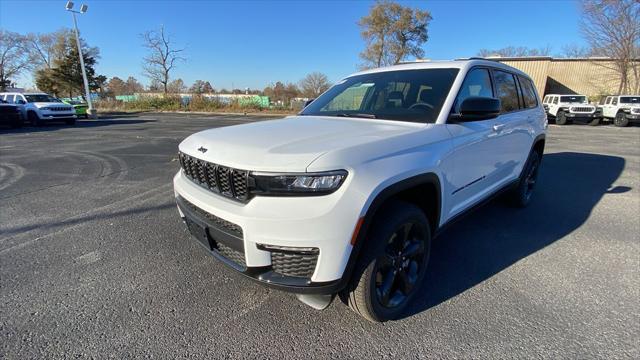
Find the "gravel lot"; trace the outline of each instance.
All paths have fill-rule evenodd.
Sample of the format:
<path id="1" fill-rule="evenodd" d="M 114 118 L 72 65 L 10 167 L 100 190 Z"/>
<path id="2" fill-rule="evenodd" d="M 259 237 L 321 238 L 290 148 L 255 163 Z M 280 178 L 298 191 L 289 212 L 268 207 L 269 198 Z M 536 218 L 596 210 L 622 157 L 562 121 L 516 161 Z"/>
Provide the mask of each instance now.
<path id="1" fill-rule="evenodd" d="M 190 237 L 175 210 L 171 180 L 178 167 L 175 156 L 178 142 L 197 130 L 265 119 L 259 117 L 164 114 L 142 114 L 79 122 L 76 127 L 54 126 L 16 130 L 0 129 L 0 359 L 134 357 L 179 358 L 520 358 L 524 357 L 571 358 L 640 358 L 640 127 L 551 126 L 539 186 L 531 207 L 515 211 L 496 200 L 459 222 L 435 242 L 425 291 L 404 320 L 380 324 L 366 322 L 338 301 L 320 313 L 297 301 L 294 296 L 262 287 L 234 273 L 204 253 Z"/>

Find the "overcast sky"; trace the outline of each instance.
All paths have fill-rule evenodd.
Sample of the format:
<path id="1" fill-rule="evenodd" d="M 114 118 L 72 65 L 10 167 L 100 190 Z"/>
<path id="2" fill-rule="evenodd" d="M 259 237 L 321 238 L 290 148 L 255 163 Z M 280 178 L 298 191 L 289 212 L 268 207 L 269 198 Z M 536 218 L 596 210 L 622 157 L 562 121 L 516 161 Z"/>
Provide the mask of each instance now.
<path id="1" fill-rule="evenodd" d="M 333 82 L 355 71 L 360 61 L 358 55 L 364 46 L 357 23 L 373 4 L 369 1 L 285 1 L 275 2 L 259 1 L 249 2 L 131 0 L 127 1 L 88 0 L 75 2 L 77 8 L 82 2 L 89 6 L 89 11 L 78 18 L 82 35 L 90 45 L 100 47 L 101 57 L 96 71 L 100 74 L 125 78 L 132 74 L 145 84 L 149 81 L 141 74 L 141 60 L 145 53 L 139 34 L 146 30 L 157 28 L 163 23 L 177 45 L 186 47 L 187 62 L 178 67 L 174 74 L 189 84 L 198 79 L 210 81 L 215 88 L 261 88 L 274 81 L 297 81 L 311 71 L 325 72 Z M 494 49 L 508 46 L 551 47 L 553 53 L 560 53 L 564 45 L 585 46 L 579 31 L 579 7 L 576 1 L 428 1 L 400 1 L 406 5 L 430 11 L 434 18 L 429 27 L 429 40 L 424 46 L 427 59 L 446 59 L 474 56 L 480 48 Z M 0 0 L 0 28 L 21 33 L 54 31 L 60 28 L 72 26 L 71 15 L 64 10 L 65 1 Z M 19 86 L 28 86 L 32 82 L 29 75 L 18 81 Z"/>

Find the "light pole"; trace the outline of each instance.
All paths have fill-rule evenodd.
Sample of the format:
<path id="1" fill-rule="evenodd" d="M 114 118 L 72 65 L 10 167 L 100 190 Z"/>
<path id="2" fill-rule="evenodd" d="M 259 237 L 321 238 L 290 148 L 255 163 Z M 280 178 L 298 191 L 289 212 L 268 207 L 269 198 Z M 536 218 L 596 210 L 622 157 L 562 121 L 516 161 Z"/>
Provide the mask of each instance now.
<path id="1" fill-rule="evenodd" d="M 77 24 L 76 15 L 77 13 L 82 14 L 86 12 L 89 6 L 83 4 L 80 8 L 80 12 L 73 10 L 74 3 L 71 1 L 67 1 L 65 8 L 66 10 L 72 13 L 73 20 L 74 24 L 75 34 L 78 50 L 82 73 L 85 91 L 87 101 L 88 105 L 87 113 L 90 118 L 95 118 L 95 111 L 93 107 L 88 81 L 86 73 L 85 67 L 79 35 Z"/>

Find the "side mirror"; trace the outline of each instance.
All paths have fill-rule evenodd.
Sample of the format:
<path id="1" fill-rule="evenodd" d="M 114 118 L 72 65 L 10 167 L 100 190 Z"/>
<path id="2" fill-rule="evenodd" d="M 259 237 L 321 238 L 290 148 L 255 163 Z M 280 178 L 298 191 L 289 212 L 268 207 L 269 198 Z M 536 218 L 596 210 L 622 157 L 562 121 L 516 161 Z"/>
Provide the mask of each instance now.
<path id="1" fill-rule="evenodd" d="M 313 99 L 310 99 L 306 101 L 305 102 L 303 108 L 305 108 L 315 100 L 315 98 L 311 98 Z"/>
<path id="2" fill-rule="evenodd" d="M 26 101 L 21 99 L 18 99 L 16 102 L 16 104 L 18 104 L 22 105 L 26 104 Z"/>
<path id="3" fill-rule="evenodd" d="M 460 107 L 460 114 L 453 114 L 453 120 L 460 122 L 466 122 L 484 120 L 495 118 L 500 114 L 501 108 L 501 104 L 500 99 L 484 97 L 469 97 L 463 101 Z"/>

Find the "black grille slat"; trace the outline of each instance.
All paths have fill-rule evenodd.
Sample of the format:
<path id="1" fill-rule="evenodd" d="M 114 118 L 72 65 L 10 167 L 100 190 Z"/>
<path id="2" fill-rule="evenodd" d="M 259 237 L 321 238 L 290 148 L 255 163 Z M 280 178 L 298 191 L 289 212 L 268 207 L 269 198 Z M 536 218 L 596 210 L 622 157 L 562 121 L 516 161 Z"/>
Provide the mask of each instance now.
<path id="1" fill-rule="evenodd" d="M 249 172 L 245 170 L 235 169 L 198 159 L 183 153 L 179 153 L 179 161 L 184 173 L 189 179 L 210 190 L 223 196 L 241 201 L 249 200 L 248 179 Z"/>
<path id="2" fill-rule="evenodd" d="M 314 253 L 308 254 L 288 252 L 271 252 L 272 269 L 276 272 L 283 275 L 288 276 L 307 278 L 311 278 L 315 270 L 318 256 L 317 248 Z"/>
<path id="3" fill-rule="evenodd" d="M 220 166 L 218 166 L 218 170 L 217 171 L 220 190 L 221 193 L 228 196 L 234 196 L 231 192 L 231 188 L 229 179 L 229 175 L 230 169 L 226 167 Z"/>

